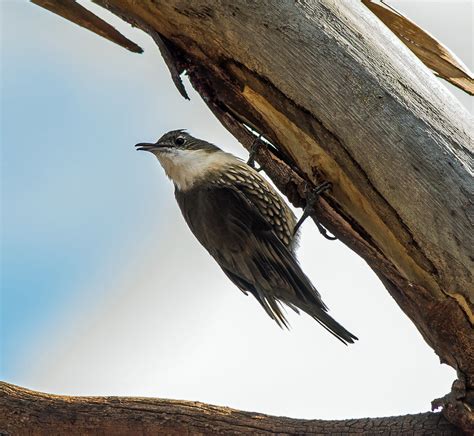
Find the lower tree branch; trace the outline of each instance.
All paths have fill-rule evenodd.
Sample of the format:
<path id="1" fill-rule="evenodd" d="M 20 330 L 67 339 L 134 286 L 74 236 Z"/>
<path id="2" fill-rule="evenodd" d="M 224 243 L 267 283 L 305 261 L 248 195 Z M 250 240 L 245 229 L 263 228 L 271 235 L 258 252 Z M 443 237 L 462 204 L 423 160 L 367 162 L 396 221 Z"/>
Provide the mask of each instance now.
<path id="1" fill-rule="evenodd" d="M 260 434 L 362 434 L 458 435 L 463 434 L 440 414 L 432 412 L 394 417 L 339 420 L 310 420 L 279 417 L 243 411 L 196 402 L 133 397 L 77 397 L 53 395 L 32 391 L 0 381 L 0 435 L 60 435 L 69 434 L 92 435 L 165 435 Z"/>

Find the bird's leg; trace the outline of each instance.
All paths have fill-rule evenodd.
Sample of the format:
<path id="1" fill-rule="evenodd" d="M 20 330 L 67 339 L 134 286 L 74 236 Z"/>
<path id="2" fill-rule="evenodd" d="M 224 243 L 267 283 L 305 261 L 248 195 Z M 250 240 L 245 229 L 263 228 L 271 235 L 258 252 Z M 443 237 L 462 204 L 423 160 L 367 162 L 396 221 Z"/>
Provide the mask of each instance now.
<path id="1" fill-rule="evenodd" d="M 304 209 L 303 214 L 298 221 L 294 228 L 293 235 L 297 235 L 296 234 L 300 227 L 307 218 L 315 212 L 314 206 L 317 199 L 321 194 L 331 188 L 332 184 L 328 181 L 326 181 L 317 186 L 314 190 L 309 193 L 306 200 L 306 205 Z M 316 225 L 319 231 L 326 239 L 331 240 L 336 240 L 337 238 L 333 236 L 329 235 L 325 227 L 316 219 L 314 219 Z"/>
<path id="2" fill-rule="evenodd" d="M 255 156 L 259 147 L 260 147 L 261 143 L 261 135 L 262 137 L 261 133 L 258 137 L 256 137 L 251 146 L 249 152 L 249 157 L 247 163 L 247 164 L 253 168 L 258 172 L 262 170 L 263 169 L 262 167 L 256 168 L 255 165 Z"/>

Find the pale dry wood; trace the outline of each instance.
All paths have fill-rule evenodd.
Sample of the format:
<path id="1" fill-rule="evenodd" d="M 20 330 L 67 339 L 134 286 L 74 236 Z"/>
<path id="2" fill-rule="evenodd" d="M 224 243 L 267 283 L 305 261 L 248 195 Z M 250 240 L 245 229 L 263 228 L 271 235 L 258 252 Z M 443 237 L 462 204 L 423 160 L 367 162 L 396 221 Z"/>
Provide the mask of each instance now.
<path id="1" fill-rule="evenodd" d="M 52 12 L 113 42 L 125 48 L 130 51 L 137 53 L 142 53 L 143 51 L 138 45 L 131 41 L 119 32 L 112 26 L 94 14 L 74 0 L 30 0 L 31 2 Z"/>
<path id="2" fill-rule="evenodd" d="M 367 435 L 371 434 L 454 435 L 462 434 L 457 429 L 439 414 L 427 413 L 389 418 L 371 418 L 331 421 L 294 419 L 240 411 L 231 408 L 215 406 L 197 402 L 145 398 L 109 397 L 76 397 L 52 395 L 32 391 L 9 384 L 0 382 L 0 435 L 28 435 L 32 436 L 77 435 L 87 436 L 108 435 L 120 436 L 125 435 L 235 435 L 278 434 L 283 435 L 328 434 Z"/>
<path id="3" fill-rule="evenodd" d="M 474 79 L 473 75 L 466 66 L 462 64 L 450 50 L 439 41 L 392 7 L 379 1 L 373 0 L 361 0 L 373 13 L 385 23 L 389 28 L 426 66 L 432 70 L 440 77 L 446 80 L 471 95 L 474 95 Z M 422 7 L 429 8 L 430 4 L 420 5 Z M 472 35 L 463 35 L 467 39 L 472 38 Z"/>
<path id="4" fill-rule="evenodd" d="M 251 142 L 246 125 L 263 134 L 277 148 L 260 152 L 259 157 L 269 175 L 295 205 L 303 206 L 308 189 L 323 179 L 330 180 L 335 188 L 319 204 L 317 216 L 332 232 L 364 258 L 442 361 L 457 369 L 459 377 L 452 395 L 441 401 L 446 416 L 466 430 L 474 429 L 472 409 L 474 405 L 473 260 L 474 185 L 473 178 L 472 119 L 463 108 L 421 63 L 362 3 L 355 0 L 283 1 L 239 1 L 221 0 L 170 1 L 96 0 L 102 5 L 135 26 L 158 33 L 172 61 L 172 75 L 186 70 L 191 82 L 220 121 L 248 147 Z"/>

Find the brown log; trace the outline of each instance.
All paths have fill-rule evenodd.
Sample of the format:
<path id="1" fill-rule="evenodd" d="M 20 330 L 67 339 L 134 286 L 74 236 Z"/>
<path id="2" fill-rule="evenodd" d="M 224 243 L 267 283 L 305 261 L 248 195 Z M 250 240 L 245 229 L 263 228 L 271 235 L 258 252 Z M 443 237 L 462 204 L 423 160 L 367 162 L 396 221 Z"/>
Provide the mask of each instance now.
<path id="1" fill-rule="evenodd" d="M 308 190 L 323 179 L 333 182 L 333 192 L 323 195 L 315 215 L 330 231 L 367 261 L 397 303 L 413 322 L 425 340 L 444 362 L 456 369 L 458 374 L 452 393 L 437 403 L 448 418 L 466 431 L 474 431 L 474 291 L 473 282 L 474 260 L 474 204 L 472 120 L 469 115 L 418 59 L 360 2 L 354 0 L 272 1 L 220 0 L 171 1 L 95 0 L 102 6 L 158 39 L 175 83 L 180 84 L 179 75 L 184 71 L 217 118 L 248 148 L 253 138 L 248 128 L 263 134 L 274 147 L 260 149 L 257 159 L 270 177 L 295 206 L 304 206 Z"/>
<path id="2" fill-rule="evenodd" d="M 105 397 L 75 397 L 52 395 L 32 391 L 9 384 L 0 382 L 0 435 L 9 435 L 51 436 L 58 435 L 115 435 L 185 435 L 290 434 L 365 434 L 457 435 L 461 433 L 439 413 L 426 413 L 387 418 L 370 418 L 332 421 L 294 419 L 240 411 L 225 407 L 220 407 L 197 402 L 169 400 L 149 398 Z"/>

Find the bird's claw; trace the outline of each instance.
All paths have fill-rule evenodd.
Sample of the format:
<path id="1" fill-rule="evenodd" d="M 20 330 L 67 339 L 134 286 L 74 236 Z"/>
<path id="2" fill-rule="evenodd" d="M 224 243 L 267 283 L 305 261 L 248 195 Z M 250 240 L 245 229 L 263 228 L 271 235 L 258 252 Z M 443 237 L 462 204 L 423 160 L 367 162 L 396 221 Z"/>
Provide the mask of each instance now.
<path id="1" fill-rule="evenodd" d="M 296 235 L 299 229 L 305 220 L 315 212 L 314 206 L 317 199 L 322 193 L 332 188 L 332 182 L 326 181 L 319 185 L 308 194 L 305 208 L 304 209 L 303 214 L 298 221 L 294 228 L 293 235 Z M 336 237 L 328 234 L 327 230 L 317 219 L 313 217 L 313 219 L 318 229 L 322 236 L 329 240 L 336 240 Z"/>
<path id="2" fill-rule="evenodd" d="M 258 137 L 256 137 L 251 146 L 249 152 L 249 157 L 247 163 L 247 164 L 253 168 L 258 172 L 259 172 L 263 169 L 262 167 L 256 168 L 255 163 L 255 158 L 257 151 L 261 144 L 261 135 L 262 137 L 261 133 Z"/>
<path id="3" fill-rule="evenodd" d="M 334 241 L 332 240 L 337 240 L 337 237 L 336 237 L 332 235 L 328 234 L 327 230 L 319 221 L 315 220 L 315 222 L 320 233 L 323 237 L 329 240 Z"/>

